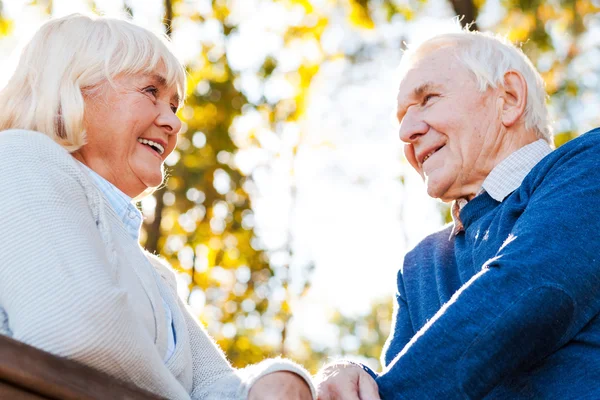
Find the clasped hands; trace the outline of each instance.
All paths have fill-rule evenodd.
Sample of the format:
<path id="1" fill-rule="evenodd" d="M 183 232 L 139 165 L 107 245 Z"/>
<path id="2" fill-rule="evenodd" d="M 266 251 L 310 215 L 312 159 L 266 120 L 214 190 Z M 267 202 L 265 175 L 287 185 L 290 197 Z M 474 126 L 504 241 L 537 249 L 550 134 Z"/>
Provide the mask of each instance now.
<path id="1" fill-rule="evenodd" d="M 317 376 L 317 384 L 318 400 L 380 400 L 377 383 L 369 374 L 356 364 L 341 361 L 327 365 L 320 370 Z"/>
<path id="2" fill-rule="evenodd" d="M 377 384 L 370 375 L 357 365 L 347 362 L 336 362 L 323 367 L 317 376 L 317 384 L 318 400 L 380 400 Z M 312 400 L 311 391 L 305 380 L 293 372 L 281 371 L 266 375 L 258 380 L 252 387 L 249 393 L 248 400 L 273 400 L 277 399 L 294 400 Z"/>

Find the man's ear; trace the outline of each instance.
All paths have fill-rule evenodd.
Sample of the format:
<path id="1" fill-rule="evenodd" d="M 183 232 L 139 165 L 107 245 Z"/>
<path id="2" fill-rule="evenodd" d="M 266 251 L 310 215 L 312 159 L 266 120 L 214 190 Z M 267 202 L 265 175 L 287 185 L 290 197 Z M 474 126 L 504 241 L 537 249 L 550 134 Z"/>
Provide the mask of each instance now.
<path id="1" fill-rule="evenodd" d="M 519 121 L 523 114 L 524 114 L 527 102 L 527 84 L 522 74 L 517 71 L 511 70 L 504 74 L 504 85 L 501 89 L 501 97 L 503 100 L 503 106 L 501 112 L 501 120 L 504 126 L 508 127 L 512 126 Z"/>

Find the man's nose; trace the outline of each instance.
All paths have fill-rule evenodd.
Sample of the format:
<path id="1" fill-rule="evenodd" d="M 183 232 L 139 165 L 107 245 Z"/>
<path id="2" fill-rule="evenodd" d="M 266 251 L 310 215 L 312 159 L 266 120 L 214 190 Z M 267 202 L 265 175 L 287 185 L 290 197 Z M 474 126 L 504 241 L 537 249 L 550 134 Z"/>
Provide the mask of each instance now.
<path id="1" fill-rule="evenodd" d="M 407 111 L 400 124 L 399 135 L 401 141 L 412 144 L 417 140 L 429 130 L 429 126 L 420 116 L 417 110 L 416 110 L 411 107 Z"/>

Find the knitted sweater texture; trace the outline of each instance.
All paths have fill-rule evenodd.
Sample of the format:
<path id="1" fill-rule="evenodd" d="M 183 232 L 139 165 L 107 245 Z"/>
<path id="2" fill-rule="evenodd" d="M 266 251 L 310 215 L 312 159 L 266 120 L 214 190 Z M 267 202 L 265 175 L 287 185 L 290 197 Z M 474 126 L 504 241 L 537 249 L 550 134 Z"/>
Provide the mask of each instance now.
<path id="1" fill-rule="evenodd" d="M 144 252 L 128 233 L 119 218 L 83 168 L 68 152 L 41 133 L 21 130 L 0 131 L 0 333 L 54 354 L 78 361 L 171 399 L 245 399 L 252 384 L 267 373 L 284 370 L 292 371 L 304 377 L 315 394 L 309 376 L 303 368 L 287 360 L 272 359 L 241 370 L 233 369 L 220 350 L 177 296 L 175 275 L 172 270 L 159 259 Z M 175 351 L 165 365 L 163 359 L 167 349 L 167 336 L 164 305 L 161 294 L 172 311 L 177 341 Z"/>
<path id="2" fill-rule="evenodd" d="M 471 200 L 459 214 L 466 230 L 454 236 L 449 227 L 428 237 L 406 256 L 403 267 L 398 276 L 397 304 L 392 333 L 384 353 L 385 369 L 376 378 L 383 399 L 533 399 L 600 399 L 600 269 L 600 130 L 595 130 L 567 143 L 541 160 L 525 178 L 520 187 L 500 203 L 484 193 Z"/>

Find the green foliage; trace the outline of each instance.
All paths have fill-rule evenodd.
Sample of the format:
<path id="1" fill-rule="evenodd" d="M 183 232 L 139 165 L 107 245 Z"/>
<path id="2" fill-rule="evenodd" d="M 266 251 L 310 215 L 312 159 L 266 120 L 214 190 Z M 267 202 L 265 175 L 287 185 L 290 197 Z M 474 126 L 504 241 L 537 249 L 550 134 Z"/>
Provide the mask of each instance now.
<path id="1" fill-rule="evenodd" d="M 263 84 L 275 76 L 285 78 L 295 86 L 296 96 L 272 102 L 263 93 L 251 101 L 240 88 L 239 82 L 242 74 L 250 72 L 233 70 L 224 52 L 225 45 L 238 31 L 238 25 L 232 21 L 228 1 L 214 1 L 211 16 L 201 15 L 178 2 L 173 3 L 174 24 L 183 19 L 219 25 L 222 36 L 213 43 L 203 43 L 201 54 L 188 67 L 188 94 L 185 107 L 181 111 L 181 117 L 185 124 L 175 154 L 179 161 L 170 168 L 170 177 L 164 189 L 155 194 L 157 207 L 145 224 L 148 240 L 156 243 L 155 247 L 188 281 L 190 291 L 201 290 L 207 302 L 199 316 L 236 366 L 243 366 L 274 354 L 285 353 L 285 341 L 291 314 L 289 303 L 306 291 L 310 281 L 290 282 L 289 265 L 272 265 L 269 253 L 264 250 L 260 239 L 254 231 L 251 191 L 254 187 L 252 176 L 241 171 L 234 160 L 241 146 L 259 148 L 258 132 L 252 131 L 245 137 L 235 137 L 231 134 L 235 121 L 251 113 L 260 115 L 263 128 L 278 134 L 284 123 L 292 123 L 302 117 L 305 107 L 305 97 L 312 78 L 319 67 L 307 59 L 293 72 L 281 72 L 275 56 L 267 55 L 255 76 Z M 291 46 L 300 41 L 318 41 L 325 22 L 317 16 L 315 24 L 312 19 L 289 27 L 284 34 L 284 46 Z M 289 259 L 293 259 L 289 240 L 280 252 L 287 253 Z M 277 343 L 266 341 L 267 334 L 279 338 Z M 308 275 L 312 266 L 308 265 L 303 267 Z M 291 289 L 292 285 L 303 288 L 298 292 Z M 309 3 L 302 3 L 309 14 Z M 283 2 L 290 6 L 295 2 Z"/>
<path id="2" fill-rule="evenodd" d="M 330 320 L 331 327 L 323 327 L 323 329 L 332 328 L 336 331 L 336 339 L 334 345 L 317 345 L 306 340 L 303 341 L 304 350 L 295 354 L 297 360 L 303 364 L 310 371 L 314 373 L 326 362 L 339 358 L 360 358 L 360 361 L 365 363 L 375 370 L 381 370 L 380 358 L 384 344 L 390 333 L 393 309 L 392 297 L 377 300 L 372 303 L 369 312 L 363 315 L 351 316 L 344 315 L 338 311 L 334 311 Z"/>

